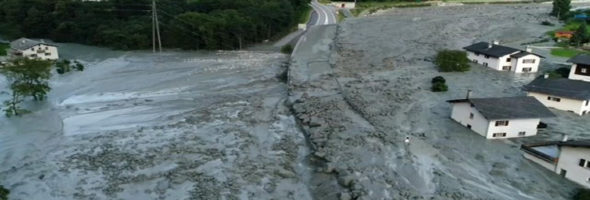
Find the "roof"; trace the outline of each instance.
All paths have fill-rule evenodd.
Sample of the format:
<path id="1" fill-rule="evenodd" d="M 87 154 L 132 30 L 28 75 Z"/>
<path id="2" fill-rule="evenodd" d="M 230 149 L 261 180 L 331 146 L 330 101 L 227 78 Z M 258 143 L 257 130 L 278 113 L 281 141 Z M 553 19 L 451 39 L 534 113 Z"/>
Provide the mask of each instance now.
<path id="1" fill-rule="evenodd" d="M 560 31 L 556 31 L 555 33 L 562 34 L 571 34 L 575 33 L 575 31 L 571 31 L 564 30 Z"/>
<path id="2" fill-rule="evenodd" d="M 522 52 L 511 55 L 510 57 L 515 58 L 519 58 L 529 55 L 534 55 L 539 57 L 544 58 L 543 56 L 529 52 L 525 51 L 522 51 Z"/>
<path id="3" fill-rule="evenodd" d="M 25 50 L 40 44 L 46 44 L 44 45 L 55 46 L 41 41 L 39 41 L 26 38 L 21 38 L 11 42 L 10 45 L 11 48 L 17 50 Z"/>
<path id="4" fill-rule="evenodd" d="M 590 55 L 586 54 L 579 54 L 567 60 L 567 62 L 578 64 L 581 64 L 590 65 Z"/>
<path id="5" fill-rule="evenodd" d="M 530 147 L 550 146 L 556 145 L 557 146 L 577 147 L 585 147 L 590 148 L 590 140 L 586 139 L 584 140 L 570 140 L 563 142 L 565 141 L 551 141 L 538 143 L 528 144 L 523 144 L 523 146 Z"/>
<path id="6" fill-rule="evenodd" d="M 513 48 L 500 45 L 494 45 L 490 48 L 488 42 L 479 42 L 463 48 L 465 50 L 490 56 L 498 58 L 507 55 L 512 54 L 516 52 L 520 52 L 521 50 Z"/>
<path id="7" fill-rule="evenodd" d="M 552 163 L 557 163 L 559 156 L 559 147 L 565 146 L 568 147 L 577 147 L 590 148 L 590 140 L 573 140 L 569 141 L 552 141 L 539 143 L 529 144 L 525 144 L 521 145 L 521 149 L 526 152 L 539 158 Z"/>
<path id="8" fill-rule="evenodd" d="M 545 78 L 541 76 L 523 87 L 523 90 L 530 92 L 534 92 L 552 95 L 560 97 L 575 99 L 580 100 L 586 100 L 590 99 L 590 82 L 587 82 L 578 80 L 574 80 L 563 78 L 557 79 Z"/>
<path id="9" fill-rule="evenodd" d="M 470 102 L 487 120 L 506 119 L 522 119 L 537 118 L 554 117 L 556 116 L 534 97 L 520 96 L 518 97 L 485 98 L 475 98 L 451 100 L 447 101 L 450 103 Z"/>

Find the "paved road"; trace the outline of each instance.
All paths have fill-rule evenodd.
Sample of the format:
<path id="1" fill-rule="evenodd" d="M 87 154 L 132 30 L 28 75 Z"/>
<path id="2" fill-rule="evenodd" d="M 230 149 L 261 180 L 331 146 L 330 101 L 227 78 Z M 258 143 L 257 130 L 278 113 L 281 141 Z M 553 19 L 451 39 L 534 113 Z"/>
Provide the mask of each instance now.
<path id="1" fill-rule="evenodd" d="M 337 23 L 336 13 L 336 9 L 335 8 L 331 6 L 327 6 L 320 3 L 315 0 L 311 2 L 312 9 L 313 8 L 315 13 L 317 13 L 317 17 L 313 23 L 313 25 L 324 25 L 333 24 Z"/>

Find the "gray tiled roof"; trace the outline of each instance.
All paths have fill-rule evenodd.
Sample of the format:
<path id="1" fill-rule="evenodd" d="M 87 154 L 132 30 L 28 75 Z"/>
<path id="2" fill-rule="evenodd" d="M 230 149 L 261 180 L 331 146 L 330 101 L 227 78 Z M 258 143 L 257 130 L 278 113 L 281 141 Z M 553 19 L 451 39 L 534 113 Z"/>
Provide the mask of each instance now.
<path id="1" fill-rule="evenodd" d="M 500 45 L 492 45 L 491 49 L 490 47 L 489 49 L 489 43 L 487 42 L 479 42 L 463 48 L 465 50 L 490 56 L 498 58 L 507 55 L 517 52 L 520 52 L 521 50 L 513 48 Z"/>
<path id="2" fill-rule="evenodd" d="M 534 55 L 538 56 L 542 58 L 544 58 L 543 56 L 529 52 L 525 51 L 522 51 L 522 52 L 511 55 L 510 57 L 515 58 L 519 58 L 529 55 Z"/>
<path id="3" fill-rule="evenodd" d="M 473 98 L 465 99 L 449 100 L 450 103 L 469 102 L 488 120 L 507 119 L 518 119 L 539 118 L 552 117 L 556 116 L 534 97 L 520 96 L 518 97 L 483 98 Z"/>
<path id="4" fill-rule="evenodd" d="M 526 144 L 522 146 L 531 147 L 548 146 L 555 145 L 560 146 L 579 147 L 590 147 L 590 140 L 586 140 L 588 139 L 584 140 L 578 140 L 560 141 L 553 141 L 538 143 L 530 144 Z"/>
<path id="5" fill-rule="evenodd" d="M 543 77 L 539 77 L 530 83 L 524 86 L 523 90 L 530 92 L 534 92 L 552 95 L 560 97 L 582 100 L 586 100 L 590 99 L 590 82 L 588 82 L 563 78 L 557 79 L 546 79 Z"/>
<path id="6" fill-rule="evenodd" d="M 25 38 L 20 38 L 10 43 L 10 47 L 13 49 L 23 51 L 21 50 L 26 50 L 37 45 L 42 44 L 53 46 L 42 41 L 33 40 Z"/>
<path id="7" fill-rule="evenodd" d="M 567 62 L 575 63 L 577 64 L 581 64 L 590 65 L 590 55 L 584 54 L 579 54 L 567 60 Z"/>

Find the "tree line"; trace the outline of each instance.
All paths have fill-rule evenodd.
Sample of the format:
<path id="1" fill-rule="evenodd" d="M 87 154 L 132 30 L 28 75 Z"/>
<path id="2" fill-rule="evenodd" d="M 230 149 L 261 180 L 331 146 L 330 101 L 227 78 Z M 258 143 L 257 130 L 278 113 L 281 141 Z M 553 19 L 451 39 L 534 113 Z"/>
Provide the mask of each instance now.
<path id="1" fill-rule="evenodd" d="M 152 25 L 151 0 L 120 0 L 96 1 L 66 0 L 0 0 L 0 34 L 11 39 L 20 37 L 41 38 L 48 38 L 58 42 L 71 42 L 110 47 L 118 49 L 146 49 L 152 46 Z M 266 40 L 288 32 L 295 24 L 308 7 L 308 0 L 157 0 L 159 20 L 162 33 L 162 44 L 168 48 L 199 49 L 239 49 L 248 45 Z"/>

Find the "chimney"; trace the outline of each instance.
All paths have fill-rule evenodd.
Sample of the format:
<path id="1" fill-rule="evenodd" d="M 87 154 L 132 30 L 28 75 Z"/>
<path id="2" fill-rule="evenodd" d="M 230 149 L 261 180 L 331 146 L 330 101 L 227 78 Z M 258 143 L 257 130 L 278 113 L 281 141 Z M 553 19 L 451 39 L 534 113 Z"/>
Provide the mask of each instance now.
<path id="1" fill-rule="evenodd" d="M 493 46 L 493 42 L 489 42 L 488 44 L 488 48 L 492 48 Z"/>
<path id="2" fill-rule="evenodd" d="M 470 98 L 472 94 L 472 90 L 468 90 L 467 92 L 466 99 L 470 99 Z"/>
<path id="3" fill-rule="evenodd" d="M 547 73 L 544 74 L 544 79 L 548 79 L 549 78 L 549 74 Z"/>
<path id="4" fill-rule="evenodd" d="M 526 52 L 532 53 L 532 48 L 531 48 L 528 46 L 526 46 L 525 49 Z"/>
<path id="5" fill-rule="evenodd" d="M 501 43 L 497 40 L 493 40 L 492 42 L 494 45 L 498 45 Z"/>
<path id="6" fill-rule="evenodd" d="M 568 140 L 568 135 L 564 134 L 563 135 L 562 142 L 567 142 Z"/>

